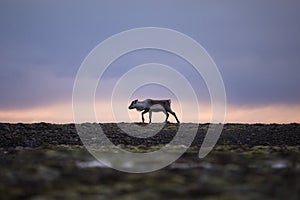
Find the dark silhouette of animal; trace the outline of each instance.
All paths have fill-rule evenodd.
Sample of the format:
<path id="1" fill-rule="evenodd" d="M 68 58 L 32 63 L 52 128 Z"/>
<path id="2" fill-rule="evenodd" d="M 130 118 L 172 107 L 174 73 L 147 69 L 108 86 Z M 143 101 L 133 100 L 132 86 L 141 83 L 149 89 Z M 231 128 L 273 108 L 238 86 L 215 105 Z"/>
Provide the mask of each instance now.
<path id="1" fill-rule="evenodd" d="M 152 116 L 152 112 L 163 112 L 166 116 L 165 122 L 167 122 L 169 115 L 169 113 L 173 115 L 178 123 L 180 123 L 175 113 L 175 112 L 172 111 L 171 106 L 171 101 L 170 99 L 164 100 L 159 100 L 147 99 L 143 101 L 138 101 L 138 99 L 137 99 L 133 101 L 132 101 L 129 107 L 127 108 L 131 109 L 135 109 L 138 111 L 143 111 L 141 115 L 142 117 L 142 121 L 144 124 L 144 114 L 149 112 L 149 123 L 151 123 Z"/>

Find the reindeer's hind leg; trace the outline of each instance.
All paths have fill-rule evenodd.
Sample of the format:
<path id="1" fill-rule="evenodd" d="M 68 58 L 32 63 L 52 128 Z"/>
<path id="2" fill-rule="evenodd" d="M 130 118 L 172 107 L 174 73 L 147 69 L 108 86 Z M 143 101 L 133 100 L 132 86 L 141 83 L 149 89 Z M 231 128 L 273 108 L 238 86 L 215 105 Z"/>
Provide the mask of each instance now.
<path id="1" fill-rule="evenodd" d="M 180 122 L 177 117 L 175 113 L 176 112 L 171 112 L 171 113 L 175 118 L 178 124 L 179 122 L 180 124 Z"/>
<path id="2" fill-rule="evenodd" d="M 166 111 L 172 114 L 175 118 L 178 124 L 179 122 L 180 124 L 180 122 L 177 117 L 175 113 L 176 112 L 173 112 L 171 108 L 168 106 L 166 109 Z"/>

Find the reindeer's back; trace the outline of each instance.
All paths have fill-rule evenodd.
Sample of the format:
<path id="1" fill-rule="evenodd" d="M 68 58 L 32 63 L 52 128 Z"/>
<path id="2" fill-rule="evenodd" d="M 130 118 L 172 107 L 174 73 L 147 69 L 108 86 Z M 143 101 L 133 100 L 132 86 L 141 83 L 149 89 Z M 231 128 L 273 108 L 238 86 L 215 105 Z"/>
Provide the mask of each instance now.
<path id="1" fill-rule="evenodd" d="M 170 106 L 171 102 L 171 99 L 162 100 L 158 100 L 146 99 L 150 101 L 148 102 L 153 105 L 155 104 L 159 104 L 163 106 L 166 105 Z"/>

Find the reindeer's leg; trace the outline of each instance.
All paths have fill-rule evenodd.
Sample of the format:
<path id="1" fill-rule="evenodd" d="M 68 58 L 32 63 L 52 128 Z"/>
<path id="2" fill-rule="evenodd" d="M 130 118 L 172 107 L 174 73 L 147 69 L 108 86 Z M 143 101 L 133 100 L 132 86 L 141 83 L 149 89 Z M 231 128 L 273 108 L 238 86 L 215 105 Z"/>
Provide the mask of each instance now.
<path id="1" fill-rule="evenodd" d="M 175 118 L 178 124 L 179 122 L 180 124 L 180 122 L 177 117 L 175 113 L 176 112 L 171 112 L 171 113 Z"/>
<path id="2" fill-rule="evenodd" d="M 144 110 L 141 115 L 142 117 L 142 121 L 144 124 L 145 119 L 144 121 L 144 114 L 148 112 L 150 110 L 146 109 L 148 110 Z"/>
<path id="3" fill-rule="evenodd" d="M 150 109 L 149 114 L 149 123 L 151 123 L 152 119 L 152 111 Z"/>
<path id="4" fill-rule="evenodd" d="M 168 121 L 169 113 L 166 111 L 164 111 L 164 112 L 166 116 L 165 122 L 167 123 Z"/>
<path id="5" fill-rule="evenodd" d="M 166 111 L 172 114 L 175 118 L 177 122 L 177 123 L 181 123 L 180 122 L 177 117 L 175 113 L 175 111 L 174 113 L 170 107 L 167 107 Z"/>

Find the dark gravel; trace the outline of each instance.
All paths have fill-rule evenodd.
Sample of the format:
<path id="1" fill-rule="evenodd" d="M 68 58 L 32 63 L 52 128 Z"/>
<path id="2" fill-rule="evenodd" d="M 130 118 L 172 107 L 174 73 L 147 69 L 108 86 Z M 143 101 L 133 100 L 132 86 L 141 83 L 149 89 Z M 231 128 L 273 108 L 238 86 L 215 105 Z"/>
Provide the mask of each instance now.
<path id="1" fill-rule="evenodd" d="M 63 144 L 68 145 L 83 145 L 78 135 L 74 124 L 56 124 L 42 123 L 26 124 L 20 123 L 14 124 L 4 123 L 0 123 L 0 147 L 5 148 L 21 146 L 24 147 L 36 147 L 54 145 L 59 145 Z M 227 124 L 226 123 L 217 144 L 236 145 L 247 145 L 251 146 L 262 145 L 278 146 L 283 145 L 287 145 L 291 146 L 296 145 L 300 145 L 300 124 L 292 123 L 294 124 Z M 101 126 L 107 136 L 114 144 L 137 145 L 141 145 L 150 146 L 169 143 L 175 135 L 179 125 L 173 124 L 166 124 L 164 128 L 159 133 L 152 137 L 146 138 L 134 138 L 125 133 L 114 123 L 107 123 L 105 124 L 101 124 Z M 209 124 L 199 124 L 197 135 L 192 145 L 201 145 Z M 138 124 L 141 126 L 145 126 L 145 124 Z"/>

